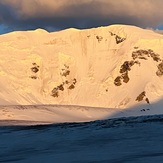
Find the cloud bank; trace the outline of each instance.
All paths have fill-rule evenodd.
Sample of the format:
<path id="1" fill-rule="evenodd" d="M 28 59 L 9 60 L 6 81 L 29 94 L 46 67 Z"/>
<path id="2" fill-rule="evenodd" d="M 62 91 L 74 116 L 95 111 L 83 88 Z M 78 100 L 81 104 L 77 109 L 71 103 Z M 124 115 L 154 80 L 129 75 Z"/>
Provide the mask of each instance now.
<path id="1" fill-rule="evenodd" d="M 101 0 L 0 0 L 0 26 L 10 31 L 15 30 L 25 30 L 30 29 L 43 28 L 51 31 L 56 30 L 63 29 L 71 27 L 82 28 L 87 28 L 100 26 L 114 24 L 129 24 L 138 26 L 143 27 L 157 27 L 163 23 L 163 11 L 161 8 L 163 5 L 163 0 Z"/>

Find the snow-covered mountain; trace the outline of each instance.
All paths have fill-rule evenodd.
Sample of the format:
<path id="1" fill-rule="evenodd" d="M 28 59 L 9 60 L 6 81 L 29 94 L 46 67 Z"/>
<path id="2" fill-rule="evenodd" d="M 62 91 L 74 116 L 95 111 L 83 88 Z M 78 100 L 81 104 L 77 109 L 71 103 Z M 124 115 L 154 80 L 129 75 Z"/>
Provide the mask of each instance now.
<path id="1" fill-rule="evenodd" d="M 73 29 L 73 28 L 57 32 L 49 33 L 41 28 L 34 31 L 14 32 L 8 34 L 0 35 L 0 105 L 37 105 L 50 104 L 77 105 L 118 109 L 126 109 L 140 105 L 147 106 L 151 105 L 162 99 L 163 95 L 163 35 L 158 34 L 151 31 L 132 26 L 122 25 L 113 25 L 109 26 L 83 30 Z"/>

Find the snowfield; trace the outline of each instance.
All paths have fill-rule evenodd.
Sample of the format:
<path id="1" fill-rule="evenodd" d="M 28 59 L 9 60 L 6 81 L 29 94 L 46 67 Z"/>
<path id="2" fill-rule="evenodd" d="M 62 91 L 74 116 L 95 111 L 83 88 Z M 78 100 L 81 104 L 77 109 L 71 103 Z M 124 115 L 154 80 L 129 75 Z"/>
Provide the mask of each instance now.
<path id="1" fill-rule="evenodd" d="M 15 122 L 19 121 L 24 122 L 30 121 L 33 123 L 49 123 L 72 122 L 81 122 L 120 117 L 146 115 L 163 114 L 162 108 L 163 104 L 162 98 L 163 94 L 163 35 L 155 33 L 151 31 L 132 26 L 122 25 L 113 25 L 109 26 L 83 30 L 73 29 L 73 28 L 57 32 L 49 33 L 47 31 L 40 29 L 33 31 L 16 32 L 0 35 L 0 123 L 3 124 L 8 121 Z"/>
<path id="2" fill-rule="evenodd" d="M 20 126 L 0 126 L 0 145 L 1 149 L 0 154 L 0 162 L 24 163 L 35 162 L 44 162 L 67 163 L 77 162 L 84 163 L 92 162 L 113 163 L 117 162 L 132 163 L 145 163 L 162 162 L 163 158 L 163 147 L 162 149 L 163 141 L 163 129 L 162 124 L 163 120 L 163 116 L 159 115 L 160 116 L 149 116 L 133 117 L 113 119 L 90 122 L 78 123 L 67 123 L 48 125 Z M 20 125 L 23 124 L 21 120 Z"/>

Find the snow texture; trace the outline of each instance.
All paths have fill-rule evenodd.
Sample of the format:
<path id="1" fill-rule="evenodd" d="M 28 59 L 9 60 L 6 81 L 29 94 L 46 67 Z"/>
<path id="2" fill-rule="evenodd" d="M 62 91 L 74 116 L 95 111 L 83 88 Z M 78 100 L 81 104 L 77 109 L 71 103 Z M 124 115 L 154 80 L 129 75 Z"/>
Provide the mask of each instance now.
<path id="1" fill-rule="evenodd" d="M 14 32 L 0 36 L 0 115 L 0 120 L 6 120 L 39 121 L 45 123 L 68 122 L 90 121 L 98 119 L 103 119 L 120 116 L 149 115 L 162 113 L 163 81 L 163 36 L 152 31 L 132 26 L 120 25 L 114 25 L 110 26 L 83 30 L 73 29 L 73 28 L 57 32 L 49 33 L 41 28 L 34 31 Z"/>

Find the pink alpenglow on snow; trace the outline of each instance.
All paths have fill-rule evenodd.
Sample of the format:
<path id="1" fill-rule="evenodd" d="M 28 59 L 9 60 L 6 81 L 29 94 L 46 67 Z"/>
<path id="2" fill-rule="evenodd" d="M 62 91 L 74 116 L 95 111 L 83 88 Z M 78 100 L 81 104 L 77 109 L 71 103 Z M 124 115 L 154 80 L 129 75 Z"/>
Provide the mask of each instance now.
<path id="1" fill-rule="evenodd" d="M 73 29 L 73 28 L 57 32 L 50 33 L 42 29 L 38 29 L 34 31 L 14 32 L 6 34 L 0 36 L 0 85 L 1 89 L 0 94 L 0 121 L 11 120 L 31 121 L 35 123 L 49 123 L 72 122 L 80 122 L 111 118 L 128 116 L 147 115 L 159 114 L 163 113 L 162 104 L 161 100 L 163 96 L 163 35 L 155 33 L 152 31 L 139 28 L 134 26 L 120 25 L 112 25 L 107 27 L 102 27 L 83 30 Z"/>

